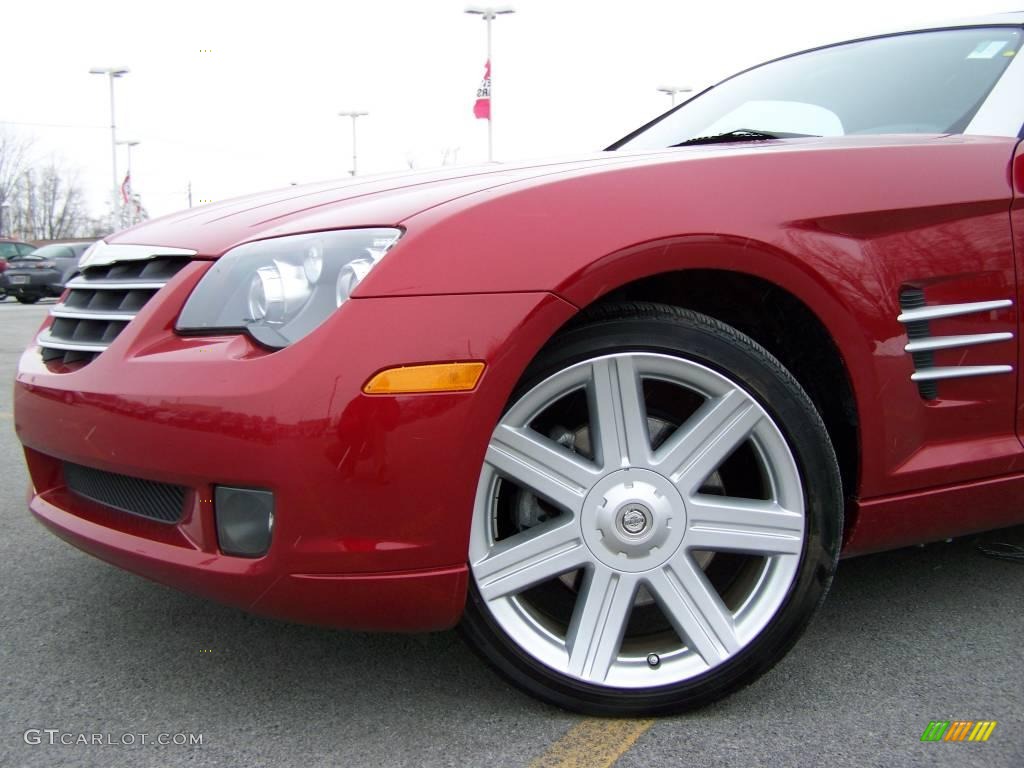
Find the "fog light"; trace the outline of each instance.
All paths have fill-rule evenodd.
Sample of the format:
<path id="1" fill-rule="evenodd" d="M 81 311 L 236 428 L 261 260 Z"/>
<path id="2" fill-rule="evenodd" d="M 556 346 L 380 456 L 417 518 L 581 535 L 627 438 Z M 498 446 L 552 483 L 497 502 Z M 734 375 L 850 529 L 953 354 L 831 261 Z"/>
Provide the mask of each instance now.
<path id="1" fill-rule="evenodd" d="M 258 557 L 264 555 L 269 548 L 273 526 L 274 508 L 273 494 L 268 491 L 220 486 L 215 487 L 215 515 L 219 545 L 222 552 L 229 555 L 248 557 Z"/>

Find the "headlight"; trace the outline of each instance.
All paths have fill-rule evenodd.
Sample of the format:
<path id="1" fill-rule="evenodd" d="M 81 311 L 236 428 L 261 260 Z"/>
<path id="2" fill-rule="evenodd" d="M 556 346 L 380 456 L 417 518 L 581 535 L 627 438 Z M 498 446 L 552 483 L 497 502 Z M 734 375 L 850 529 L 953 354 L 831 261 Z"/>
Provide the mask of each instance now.
<path id="1" fill-rule="evenodd" d="M 191 294 L 177 322 L 177 330 L 185 332 L 246 332 L 265 346 L 282 348 L 300 339 L 324 322 L 330 314 L 348 300 L 357 286 L 401 236 L 400 229 L 338 230 L 337 231 L 276 238 L 245 244 L 229 251 L 208 271 Z"/>

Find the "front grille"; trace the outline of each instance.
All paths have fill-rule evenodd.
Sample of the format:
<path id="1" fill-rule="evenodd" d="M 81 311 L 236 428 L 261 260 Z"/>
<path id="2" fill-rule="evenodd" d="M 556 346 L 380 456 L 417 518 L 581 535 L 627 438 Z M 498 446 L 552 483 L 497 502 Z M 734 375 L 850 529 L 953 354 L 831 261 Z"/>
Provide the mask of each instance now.
<path id="1" fill-rule="evenodd" d="M 89 267 L 66 285 L 71 290 L 64 300 L 53 308 L 50 314 L 54 321 L 49 329 L 40 334 L 38 341 L 44 361 L 85 365 L 105 350 L 145 305 L 190 260 L 179 257 L 158 257 L 145 260 L 124 261 Z"/>
<path id="2" fill-rule="evenodd" d="M 177 523 L 182 517 L 186 489 L 181 486 L 150 481 L 86 467 L 68 462 L 64 462 L 65 483 L 72 492 L 89 500 L 117 510 L 163 523 Z"/>

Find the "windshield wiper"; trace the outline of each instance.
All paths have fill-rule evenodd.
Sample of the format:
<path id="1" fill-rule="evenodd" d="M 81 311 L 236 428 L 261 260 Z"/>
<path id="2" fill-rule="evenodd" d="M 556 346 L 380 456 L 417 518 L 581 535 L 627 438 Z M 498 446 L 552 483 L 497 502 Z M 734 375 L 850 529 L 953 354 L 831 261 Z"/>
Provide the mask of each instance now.
<path id="1" fill-rule="evenodd" d="M 724 133 L 692 138 L 671 146 L 676 147 L 696 145 L 734 142 L 761 141 L 788 138 L 816 137 L 812 134 L 777 132 L 772 133 L 751 129 L 741 128 Z"/>

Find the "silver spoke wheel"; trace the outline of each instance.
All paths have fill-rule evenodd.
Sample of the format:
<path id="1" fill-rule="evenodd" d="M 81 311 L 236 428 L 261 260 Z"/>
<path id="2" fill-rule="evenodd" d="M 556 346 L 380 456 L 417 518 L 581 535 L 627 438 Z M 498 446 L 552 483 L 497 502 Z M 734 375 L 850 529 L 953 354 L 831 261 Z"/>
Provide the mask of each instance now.
<path id="1" fill-rule="evenodd" d="M 477 491 L 469 551 L 470 569 L 487 612 L 521 651 L 557 673 L 592 684 L 623 690 L 668 685 L 690 680 L 731 659 L 753 641 L 782 607 L 798 574 L 805 538 L 804 490 L 795 459 L 778 425 L 741 384 L 696 362 L 649 351 L 604 355 L 569 366 L 529 390 L 507 412 L 492 434 Z"/>

